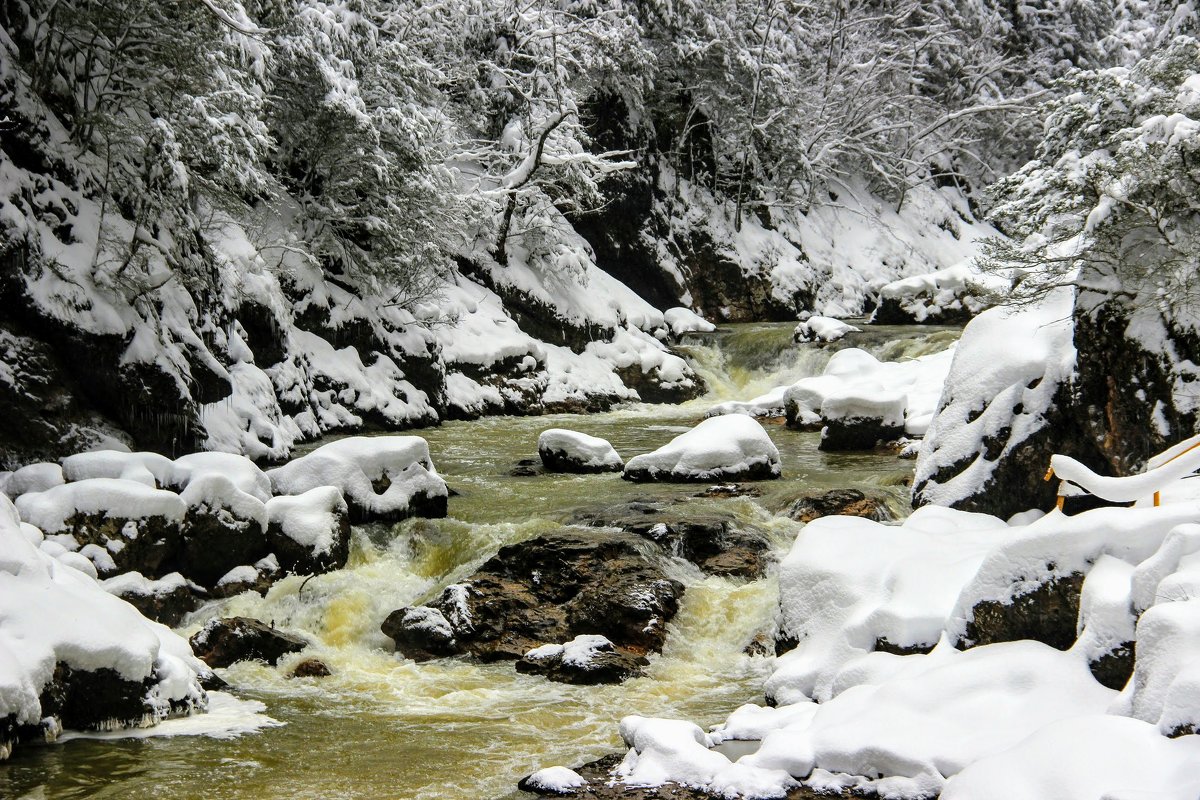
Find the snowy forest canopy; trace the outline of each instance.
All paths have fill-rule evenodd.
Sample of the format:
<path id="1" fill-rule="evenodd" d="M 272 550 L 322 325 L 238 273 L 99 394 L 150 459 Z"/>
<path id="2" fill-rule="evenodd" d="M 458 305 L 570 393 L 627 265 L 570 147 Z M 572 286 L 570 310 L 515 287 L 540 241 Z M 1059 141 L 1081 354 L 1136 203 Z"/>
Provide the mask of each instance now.
<path id="1" fill-rule="evenodd" d="M 855 176 L 898 205 L 921 182 L 954 183 L 985 206 L 983 188 L 1033 157 L 1043 134 L 1037 108 L 1072 89 L 1076 70 L 1128 65 L 1193 28 L 1193 6 L 1140 0 L 1044 0 L 1021 4 L 983 0 L 968 2 L 733 0 L 525 0 L 521 2 L 341 0 L 16 0 L 0 10 L 5 39 L 0 74 L 7 126 L 41 129 L 51 139 L 53 125 L 12 100 L 18 86 L 51 109 L 76 153 L 64 181 L 101 200 L 90 264 L 91 281 L 134 301 L 175 278 L 193 287 L 213 278 L 204 265 L 208 235 L 236 222 L 262 254 L 304 258 L 332 277 L 408 305 L 431 295 L 456 254 L 487 254 L 503 265 L 512 247 L 571 271 L 562 238 L 571 223 L 611 201 L 610 176 L 630 169 L 652 171 L 660 184 L 683 178 L 705 187 L 727 204 L 737 226 L 750 214 L 770 225 L 772 215 L 819 204 L 830 178 Z"/>

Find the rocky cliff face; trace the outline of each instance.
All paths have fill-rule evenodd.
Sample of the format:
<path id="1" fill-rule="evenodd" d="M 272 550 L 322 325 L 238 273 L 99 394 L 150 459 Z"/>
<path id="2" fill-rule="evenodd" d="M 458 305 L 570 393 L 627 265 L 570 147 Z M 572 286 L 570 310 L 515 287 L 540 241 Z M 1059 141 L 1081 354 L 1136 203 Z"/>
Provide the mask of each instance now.
<path id="1" fill-rule="evenodd" d="M 1200 424 L 1200 369 L 1193 361 L 1200 353 L 1200 338 L 1187 320 L 1169 320 L 1152 307 L 1133 307 L 1086 292 L 1077 297 L 1052 298 L 1038 308 L 1015 312 L 999 308 L 986 312 L 966 328 L 933 425 L 922 447 L 913 492 L 914 505 L 935 504 L 1005 516 L 1031 508 L 1050 509 L 1054 504 L 1058 482 L 1043 480 L 1051 454 L 1060 453 L 1076 458 L 1102 474 L 1122 476 L 1140 472 L 1149 457 L 1196 433 Z"/>

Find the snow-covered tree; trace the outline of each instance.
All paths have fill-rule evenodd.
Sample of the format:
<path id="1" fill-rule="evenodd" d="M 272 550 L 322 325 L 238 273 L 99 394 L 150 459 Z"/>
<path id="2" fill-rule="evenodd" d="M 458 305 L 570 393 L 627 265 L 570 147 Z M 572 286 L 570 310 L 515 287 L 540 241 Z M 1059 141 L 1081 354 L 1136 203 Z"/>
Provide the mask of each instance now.
<path id="1" fill-rule="evenodd" d="M 1200 42 L 1182 36 L 1132 68 L 1077 72 L 1065 81 L 1061 95 L 1046 105 L 1046 133 L 1035 160 L 997 184 L 994 219 L 1013 238 L 993 242 L 989 259 L 994 269 L 1014 271 L 1012 294 L 1017 301 L 1038 298 L 1054 286 L 1070 283 L 1129 306 L 1152 304 L 1168 317 L 1187 311 L 1194 313 L 1200 297 L 1200 124 Z"/>

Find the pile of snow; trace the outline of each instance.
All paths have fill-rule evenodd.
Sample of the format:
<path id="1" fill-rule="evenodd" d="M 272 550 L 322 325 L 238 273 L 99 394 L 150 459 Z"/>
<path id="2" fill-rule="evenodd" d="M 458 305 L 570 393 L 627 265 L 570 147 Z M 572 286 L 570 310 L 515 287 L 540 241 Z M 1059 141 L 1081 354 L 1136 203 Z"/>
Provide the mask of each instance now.
<path id="1" fill-rule="evenodd" d="M 113 450 L 99 450 L 70 455 L 62 461 L 62 474 L 66 481 L 79 481 L 96 478 L 108 478 L 134 481 L 153 488 L 164 488 L 170 484 L 173 468 L 172 460 L 160 454 L 151 452 L 125 452 Z"/>
<path id="2" fill-rule="evenodd" d="M 936 322 L 944 320 L 958 320 L 978 314 L 990 305 L 987 298 L 993 293 L 1007 289 L 1008 281 L 997 276 L 980 272 L 975 259 L 968 259 L 950 267 L 889 282 L 881 288 L 879 294 L 882 304 L 875 317 L 877 321 L 889 323 L 924 322 Z"/>
<path id="3" fill-rule="evenodd" d="M 1069 288 L 1054 290 L 1041 305 L 1018 309 L 996 308 L 983 312 L 966 326 L 945 379 L 945 388 L 915 464 L 914 496 L 924 503 L 950 505 L 983 492 L 998 468 L 1011 452 L 1044 427 L 1058 388 L 1073 375 L 1076 352 L 1073 342 L 1073 294 Z M 1002 453 L 988 453 L 987 441 L 1004 440 Z"/>
<path id="4" fill-rule="evenodd" d="M 253 497 L 264 503 L 270 499 L 272 492 L 271 481 L 263 471 L 252 461 L 244 456 L 229 453 L 213 452 L 199 452 L 178 457 L 171 465 L 169 485 L 181 491 L 185 491 L 193 481 L 207 475 L 216 474 L 227 478 L 236 489 Z"/>
<path id="5" fill-rule="evenodd" d="M 539 770 L 523 780 L 519 786 L 524 790 L 550 794 L 567 794 L 574 790 L 588 785 L 588 781 L 574 771 L 564 766 L 554 766 Z"/>
<path id="6" fill-rule="evenodd" d="M 538 451 L 544 465 L 549 471 L 580 472 L 620 471 L 624 465 L 618 453 L 607 440 L 570 430 L 554 428 L 543 431 L 538 437 Z"/>
<path id="7" fill-rule="evenodd" d="M 816 315 L 812 315 L 796 326 L 793 336 L 794 341 L 798 343 L 804 343 L 816 341 L 829 342 L 839 340 L 849 333 L 861 331 L 860 329 L 835 318 Z"/>
<path id="8" fill-rule="evenodd" d="M 330 443 L 267 473 L 277 494 L 298 495 L 320 487 L 332 486 L 340 489 L 354 515 L 360 518 L 397 519 L 411 514 L 421 506 L 440 503 L 443 513 L 448 492 L 445 482 L 439 477 L 431 461 L 427 442 L 418 436 L 379 436 L 375 437 L 350 437 Z M 385 484 L 386 488 L 376 491 L 376 483 Z"/>
<path id="9" fill-rule="evenodd" d="M 780 568 L 780 633 L 797 646 L 779 658 L 765 688 L 777 707 L 743 706 L 709 735 L 688 722 L 627 718 L 620 727 L 630 751 L 613 776 L 631 785 L 690 784 L 720 797 L 781 797 L 800 780 L 813 791 L 854 790 L 897 798 L 1003 798 L 1192 797 L 1200 783 L 1199 752 L 1192 736 L 1165 738 L 1200 730 L 1200 599 L 1200 502 L 1193 495 L 1155 506 L 1101 508 L 1068 518 L 1060 512 L 1017 515 L 1012 521 L 927 505 L 897 527 L 849 517 L 824 517 L 805 526 Z M 1025 639 L 956 650 L 972 610 L 981 602 L 1008 604 L 1046 581 L 1073 574 L 1084 575 L 1074 645 L 1065 651 Z M 1106 688 L 1091 674 L 1095 661 L 1119 645 L 1133 645 L 1133 675 L 1122 691 Z"/>
<path id="10" fill-rule="evenodd" d="M 730 415 L 709 418 L 655 451 L 634 457 L 627 462 L 623 475 L 627 480 L 644 481 L 709 482 L 753 479 L 779 478 L 781 472 L 780 456 L 777 449 L 766 432 L 757 421 L 741 415 Z"/>
<path id="11" fill-rule="evenodd" d="M 23 519 L 46 533 L 54 533 L 71 530 L 77 515 L 101 517 L 122 520 L 141 520 L 157 517 L 172 523 L 182 522 L 187 508 L 185 501 L 173 492 L 156 489 L 137 481 L 114 478 L 93 478 L 49 488 L 42 492 L 24 494 L 17 498 L 16 505 Z"/>
<path id="12" fill-rule="evenodd" d="M 928 429 L 955 352 L 953 347 L 944 351 L 902 362 L 881 362 L 865 350 L 852 348 L 840 351 L 831 358 L 822 375 L 802 379 L 787 389 L 783 398 L 790 420 L 802 425 L 819 424 L 831 419 L 878 418 L 887 426 L 901 426 L 909 436 L 923 436 Z"/>
<path id="13" fill-rule="evenodd" d="M 90 576 L 61 564 L 40 551 L 23 535 L 17 510 L 7 498 L 0 498 L 0 720 L 11 714 L 19 725 L 37 725 L 44 717 L 38 697 L 60 663 L 81 671 L 113 670 L 121 679 L 133 682 L 151 681 L 144 705 L 133 722 L 151 726 L 178 709 L 203 709 L 207 701 L 197 677 L 210 671 L 192 655 L 188 642 L 161 625 L 148 621 L 130 605 L 108 593 Z"/>
<path id="14" fill-rule="evenodd" d="M 61 466 L 55 463 L 37 463 L 22 467 L 8 474 L 0 486 L 0 492 L 15 501 L 21 494 L 40 492 L 63 484 L 65 480 Z"/>
<path id="15" fill-rule="evenodd" d="M 148 579 L 139 572 L 131 571 L 104 580 L 99 583 L 106 592 L 119 596 L 137 595 L 151 597 L 169 595 L 183 588 L 189 588 L 190 584 L 180 573 L 174 572 L 156 580 Z"/>
<path id="16" fill-rule="evenodd" d="M 684 333 L 699 332 L 705 333 L 715 331 L 717 326 L 703 318 L 690 309 L 682 307 L 676 307 L 664 311 L 664 320 L 673 337 L 678 338 Z"/>
<path id="17" fill-rule="evenodd" d="M 340 490 L 332 486 L 320 486 L 298 495 L 275 497 L 268 501 L 265 508 L 270 528 L 278 531 L 316 556 L 331 554 L 339 543 L 338 534 L 341 522 L 348 512 L 347 504 Z"/>

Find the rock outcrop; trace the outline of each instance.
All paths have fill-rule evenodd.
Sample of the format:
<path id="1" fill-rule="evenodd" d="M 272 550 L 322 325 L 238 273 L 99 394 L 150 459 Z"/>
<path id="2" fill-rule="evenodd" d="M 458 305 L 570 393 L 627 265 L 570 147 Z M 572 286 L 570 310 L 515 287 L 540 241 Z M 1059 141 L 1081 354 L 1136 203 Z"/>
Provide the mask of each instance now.
<path id="1" fill-rule="evenodd" d="M 504 547 L 466 581 L 450 586 L 424 608 L 399 609 L 387 618 L 382 629 L 396 641 L 398 650 L 419 658 L 464 652 L 486 661 L 519 659 L 538 646 L 567 642 L 580 635 L 591 634 L 607 637 L 617 651 L 639 656 L 660 650 L 665 639 L 667 623 L 675 616 L 684 587 L 666 576 L 658 564 L 654 546 L 632 534 L 596 531 L 584 533 L 565 530 Z"/>
<path id="2" fill-rule="evenodd" d="M 232 617 L 212 620 L 189 639 L 194 653 L 212 668 L 227 667 L 239 661 L 252 660 L 264 661 L 274 667 L 283 656 L 303 650 L 309 643 L 298 636 L 281 631 L 261 621 L 244 617 Z"/>

